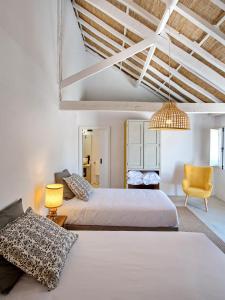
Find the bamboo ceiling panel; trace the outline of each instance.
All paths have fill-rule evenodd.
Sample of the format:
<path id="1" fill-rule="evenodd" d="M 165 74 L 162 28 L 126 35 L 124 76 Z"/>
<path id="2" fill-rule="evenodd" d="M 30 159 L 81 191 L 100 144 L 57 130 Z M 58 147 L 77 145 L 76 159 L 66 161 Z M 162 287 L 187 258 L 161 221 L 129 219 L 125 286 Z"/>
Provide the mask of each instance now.
<path id="1" fill-rule="evenodd" d="M 224 63 L 225 63 L 225 47 L 219 42 L 214 39 L 215 38 L 210 37 L 203 43 L 202 48 L 203 48 L 215 57 Z"/>
<path id="2" fill-rule="evenodd" d="M 97 30 L 101 33 L 105 35 L 117 43 L 121 45 L 123 44 L 123 41 L 118 38 L 109 32 L 101 26 L 96 23 L 90 19 L 86 16 L 81 13 L 79 13 L 79 17 L 82 19 Z"/>
<path id="3" fill-rule="evenodd" d="M 156 56 L 164 62 L 169 65 L 169 56 L 167 54 L 156 48 L 155 52 L 155 56 Z M 172 68 L 177 68 L 179 65 L 175 60 L 171 59 L 170 60 L 170 64 Z"/>
<path id="4" fill-rule="evenodd" d="M 159 0 L 133 0 L 133 2 L 134 2 L 156 17 L 159 19 L 161 19 L 164 13 L 166 7 L 165 3 Z"/>
<path id="5" fill-rule="evenodd" d="M 193 41 L 199 42 L 203 39 L 206 34 L 205 32 L 195 25 L 190 21 L 178 13 L 174 11 L 170 17 L 168 24 L 169 25 L 177 31 L 182 34 L 188 38 Z"/>
<path id="6" fill-rule="evenodd" d="M 204 19 L 210 23 L 214 25 L 218 22 L 223 15 L 225 13 L 221 9 L 209 0 L 180 0 L 179 3 L 181 3 L 193 11 Z"/>
<path id="7" fill-rule="evenodd" d="M 142 23 L 152 30 L 155 31 L 156 31 L 157 27 L 157 26 L 150 22 L 152 21 L 148 20 L 147 20 L 135 12 L 131 10 L 129 10 L 129 15 L 135 19 Z"/>
<path id="8" fill-rule="evenodd" d="M 116 30 L 121 33 L 125 32 L 124 31 L 124 26 L 123 26 L 119 23 L 107 15 L 85 1 L 83 0 L 76 0 L 75 2 L 80 5 L 80 6 L 84 8 L 95 16 L 97 17 Z"/>
<path id="9" fill-rule="evenodd" d="M 107 0 L 107 1 L 115 6 L 119 9 L 124 12 L 126 12 L 126 8 L 128 8 L 123 4 L 117 0 Z"/>

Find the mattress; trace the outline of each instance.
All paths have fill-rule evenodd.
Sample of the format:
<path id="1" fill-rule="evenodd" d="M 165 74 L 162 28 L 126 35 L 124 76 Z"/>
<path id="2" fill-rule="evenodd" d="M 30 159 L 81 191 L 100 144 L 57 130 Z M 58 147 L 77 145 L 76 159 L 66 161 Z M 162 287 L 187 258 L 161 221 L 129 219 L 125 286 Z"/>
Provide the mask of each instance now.
<path id="1" fill-rule="evenodd" d="M 163 191 L 157 190 L 133 189 L 106 189 L 100 188 L 94 190 L 90 196 L 89 201 L 83 201 L 75 198 L 64 202 L 63 206 L 58 209 L 58 214 L 67 215 L 67 224 L 86 225 L 117 226 L 149 227 L 177 227 L 178 223 L 176 207 Z"/>
<path id="2" fill-rule="evenodd" d="M 225 292 L 224 276 L 225 272 L 225 256 L 205 235 L 198 233 L 164 232 L 110 232 L 80 231 L 79 239 L 71 249 L 58 286 L 55 290 L 48 292 L 46 288 L 25 274 L 7 297 L 2 297 L 3 299 L 12 300 L 60 300 L 65 299 L 88 300 L 151 300 L 225 300 Z"/>

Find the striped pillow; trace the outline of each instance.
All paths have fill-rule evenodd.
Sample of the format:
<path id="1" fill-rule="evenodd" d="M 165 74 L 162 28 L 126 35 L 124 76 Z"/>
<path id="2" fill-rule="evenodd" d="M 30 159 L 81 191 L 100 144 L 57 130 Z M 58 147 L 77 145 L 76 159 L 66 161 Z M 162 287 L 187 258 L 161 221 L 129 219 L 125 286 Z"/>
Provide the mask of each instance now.
<path id="1" fill-rule="evenodd" d="M 73 175 L 69 177 L 63 178 L 72 192 L 74 193 L 75 197 L 81 200 L 87 201 L 89 197 L 90 194 L 92 193 L 93 189 L 89 182 L 79 175 L 77 174 L 71 174 Z"/>

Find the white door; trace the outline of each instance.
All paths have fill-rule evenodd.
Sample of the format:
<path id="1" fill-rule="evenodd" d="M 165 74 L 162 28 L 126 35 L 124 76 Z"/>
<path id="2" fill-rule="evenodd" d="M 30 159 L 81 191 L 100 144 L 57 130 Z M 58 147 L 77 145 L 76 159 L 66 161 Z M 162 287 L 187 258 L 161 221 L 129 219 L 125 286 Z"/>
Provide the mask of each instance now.
<path id="1" fill-rule="evenodd" d="M 109 187 L 109 142 L 108 129 L 104 128 L 96 128 L 98 129 L 93 129 L 92 142 L 91 168 L 91 170 L 92 184 L 97 186 L 100 187 L 105 188 Z"/>
<path id="2" fill-rule="evenodd" d="M 143 122 L 139 121 L 128 121 L 127 126 L 127 168 L 130 169 L 142 169 L 143 167 Z"/>
<path id="3" fill-rule="evenodd" d="M 144 121 L 144 169 L 157 169 L 161 166 L 159 166 L 160 158 L 159 160 L 160 151 L 159 146 L 160 148 L 160 140 L 159 142 L 160 137 L 159 132 L 155 130 L 151 130 L 148 128 L 149 124 L 150 123 L 146 121 L 145 123 Z"/>

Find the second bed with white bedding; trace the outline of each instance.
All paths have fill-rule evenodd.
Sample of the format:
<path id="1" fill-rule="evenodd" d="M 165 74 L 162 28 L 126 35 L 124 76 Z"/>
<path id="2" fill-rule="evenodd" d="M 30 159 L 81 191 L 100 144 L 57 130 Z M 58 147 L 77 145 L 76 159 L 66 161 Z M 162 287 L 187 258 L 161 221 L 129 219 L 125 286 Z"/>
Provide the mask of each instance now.
<path id="1" fill-rule="evenodd" d="M 165 193 L 159 190 L 125 189 L 104 189 L 100 188 L 94 190 L 88 201 L 79 200 L 75 198 L 64 202 L 63 206 L 58 209 L 59 214 L 67 216 L 67 224 L 79 225 L 100 226 L 135 227 L 162 228 L 170 227 L 171 228 L 177 228 L 178 224 L 177 213 L 175 206 Z"/>

